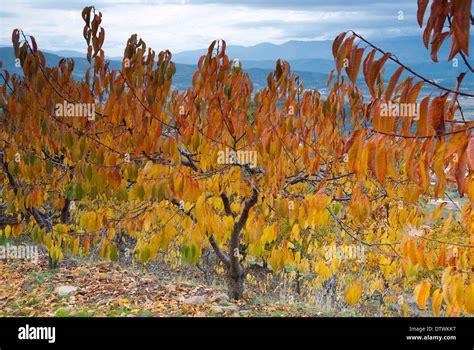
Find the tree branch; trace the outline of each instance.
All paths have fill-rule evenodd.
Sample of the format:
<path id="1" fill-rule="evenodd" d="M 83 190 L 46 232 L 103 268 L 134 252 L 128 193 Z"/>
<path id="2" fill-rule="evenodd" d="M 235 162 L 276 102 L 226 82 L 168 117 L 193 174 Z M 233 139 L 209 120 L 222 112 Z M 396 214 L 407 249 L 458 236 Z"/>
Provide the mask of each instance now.
<path id="1" fill-rule="evenodd" d="M 232 211 L 229 198 L 227 196 L 225 192 L 224 191 L 221 195 L 221 197 L 224 207 L 224 209 L 227 215 L 232 216 L 234 219 L 236 216 L 236 214 Z"/>
<path id="2" fill-rule="evenodd" d="M 470 97 L 474 97 L 474 94 L 467 93 L 461 92 L 457 92 L 454 90 L 444 87 L 430 79 L 427 78 L 416 72 L 412 69 L 401 62 L 394 56 L 390 54 L 389 59 L 397 64 L 402 67 L 409 72 L 420 79 L 429 84 L 436 87 L 441 90 L 452 93 L 456 93 L 463 96 Z M 376 46 L 355 32 L 351 30 L 350 32 L 359 39 L 364 42 L 377 51 L 385 55 L 386 52 Z"/>
<path id="3" fill-rule="evenodd" d="M 359 238 L 352 233 L 349 229 L 353 230 L 339 218 L 335 215 L 333 211 L 328 207 L 326 207 L 326 208 L 330 214 L 330 215 L 339 225 L 343 231 L 353 239 L 359 242 L 360 244 L 371 247 L 372 246 L 386 246 L 390 247 L 395 254 L 400 258 L 401 258 L 401 256 L 390 243 L 369 243 Z"/>

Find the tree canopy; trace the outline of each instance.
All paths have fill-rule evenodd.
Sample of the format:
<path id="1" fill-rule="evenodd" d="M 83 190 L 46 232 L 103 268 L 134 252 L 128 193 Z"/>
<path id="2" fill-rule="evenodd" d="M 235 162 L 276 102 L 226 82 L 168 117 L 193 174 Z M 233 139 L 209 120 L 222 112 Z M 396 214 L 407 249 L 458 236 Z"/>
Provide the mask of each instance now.
<path id="1" fill-rule="evenodd" d="M 385 297 L 396 300 L 406 288 L 412 288 L 419 307 L 425 309 L 429 298 L 433 314 L 439 315 L 444 304 L 446 316 L 474 312 L 474 140 L 471 133 L 474 123 L 464 118 L 458 96 L 472 96 L 460 89 L 465 72 L 458 76 L 456 88 L 448 89 L 412 71 L 391 54 L 379 49 L 355 32 L 341 33 L 333 42 L 335 69 L 328 78 L 326 95 L 307 89 L 286 61 L 278 60 L 263 89 L 255 92 L 248 74 L 227 56 L 225 40 L 212 41 L 207 54 L 200 58 L 190 88 L 180 92 L 172 87 L 176 68 L 169 51 L 154 52 L 136 33 L 127 40 L 120 71 L 110 70 L 102 47 L 105 37 L 101 11 L 87 6 L 82 13 L 90 68 L 82 79 L 74 79 L 74 59 L 64 59 L 56 66 L 48 67 L 34 37 L 18 29 L 13 31 L 12 42 L 24 76 L 2 72 L 0 145 L 2 154 L 1 195 L 11 220 L 2 230 L 5 236 L 29 235 L 48 249 L 51 267 L 57 267 L 64 254 L 89 255 L 95 248 L 103 259 L 117 260 L 123 235 L 135 239 L 134 256 L 141 264 L 160 257 L 171 264 L 197 264 L 204 249 L 213 249 L 227 278 L 231 298 L 242 299 L 247 265 L 252 261 L 262 261 L 276 272 L 292 267 L 298 275 L 315 274 L 305 282 L 317 287 L 334 275 L 344 277 L 346 303 L 355 304 L 362 295 L 388 287 L 393 292 Z M 445 39 L 451 38 L 450 60 L 468 55 L 471 1 L 434 1 L 424 31 L 425 46 L 431 45 L 431 58 L 437 61 L 437 51 Z M 430 199 L 445 198 L 448 190 L 468 197 L 457 216 L 452 210 L 440 220 L 446 202 L 433 211 L 427 209 Z M 333 245 L 362 247 L 365 259 L 327 258 Z M 382 76 L 388 60 L 400 66 L 390 78 Z M 418 22 L 422 25 L 428 1 L 419 1 Z M 420 94 L 424 85 L 434 89 L 430 95 Z"/>

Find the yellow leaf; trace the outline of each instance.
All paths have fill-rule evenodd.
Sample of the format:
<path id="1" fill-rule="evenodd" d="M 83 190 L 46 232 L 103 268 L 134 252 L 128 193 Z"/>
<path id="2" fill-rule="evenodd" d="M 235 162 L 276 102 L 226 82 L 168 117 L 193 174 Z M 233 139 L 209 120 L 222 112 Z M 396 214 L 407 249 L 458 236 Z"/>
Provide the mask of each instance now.
<path id="1" fill-rule="evenodd" d="M 433 212 L 431 220 L 434 221 L 436 221 L 440 215 L 445 206 L 446 206 L 447 202 L 444 202 L 440 204 Z"/>
<path id="2" fill-rule="evenodd" d="M 78 254 L 80 239 L 79 241 L 79 237 L 76 237 L 73 242 L 73 247 L 72 251 L 73 255 L 77 255 Z"/>
<path id="3" fill-rule="evenodd" d="M 4 232 L 7 239 L 10 235 L 11 233 L 11 226 L 9 225 L 8 224 L 5 228 Z"/>
<path id="4" fill-rule="evenodd" d="M 417 257 L 416 242 L 413 240 L 412 240 L 408 242 L 408 252 L 410 260 L 413 265 L 416 265 L 418 261 L 417 262 Z"/>
<path id="5" fill-rule="evenodd" d="M 300 229 L 298 224 L 295 224 L 292 229 L 290 238 L 294 240 L 298 239 L 300 234 Z"/>
<path id="6" fill-rule="evenodd" d="M 351 305 L 355 304 L 360 298 L 362 294 L 362 288 L 360 284 L 355 282 L 346 287 L 345 290 L 345 295 L 344 297 L 346 302 Z"/>
<path id="7" fill-rule="evenodd" d="M 442 301 L 442 294 L 440 289 L 438 289 L 433 293 L 432 300 L 432 309 L 433 313 L 435 316 L 439 316 L 440 312 L 440 309 Z"/>
<path id="8" fill-rule="evenodd" d="M 465 299 L 464 307 L 465 311 L 470 314 L 474 314 L 474 283 L 472 283 L 465 289 L 464 296 L 464 301 Z"/>
<path id="9" fill-rule="evenodd" d="M 431 271 L 435 267 L 433 259 L 433 250 L 430 249 L 427 254 L 425 260 L 427 268 Z"/>
<path id="10" fill-rule="evenodd" d="M 454 278 L 454 282 L 452 285 L 453 292 L 452 292 L 455 299 L 455 304 L 460 306 L 463 304 L 464 300 L 464 281 L 461 275 L 456 275 Z"/>
<path id="11" fill-rule="evenodd" d="M 151 216 L 149 212 L 148 212 L 144 215 L 143 222 L 143 228 L 145 232 L 149 231 L 152 223 L 152 219 Z"/>
<path id="12" fill-rule="evenodd" d="M 414 295 L 416 300 L 419 307 L 424 310 L 426 307 L 426 303 L 428 299 L 430 293 L 431 283 L 425 280 L 418 284 L 414 291 Z"/>
<path id="13" fill-rule="evenodd" d="M 108 238 L 109 240 L 113 240 L 115 237 L 115 229 L 112 227 L 111 226 L 108 230 Z"/>

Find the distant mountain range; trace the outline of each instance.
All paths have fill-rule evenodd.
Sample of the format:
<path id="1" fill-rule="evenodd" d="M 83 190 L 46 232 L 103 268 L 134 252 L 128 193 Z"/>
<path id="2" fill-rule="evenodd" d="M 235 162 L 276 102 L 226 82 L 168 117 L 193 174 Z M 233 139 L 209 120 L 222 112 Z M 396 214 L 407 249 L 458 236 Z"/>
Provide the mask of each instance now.
<path id="1" fill-rule="evenodd" d="M 80 53 L 69 51 L 69 56 L 63 56 L 52 53 L 45 50 L 44 53 L 47 64 L 49 66 L 57 65 L 60 60 L 65 57 L 73 58 L 75 62 L 75 66 L 73 76 L 76 79 L 83 79 L 86 71 L 90 66 L 89 62 Z M 192 77 L 197 69 L 197 64 L 185 64 L 176 62 L 176 73 L 173 78 L 173 86 L 181 90 L 191 87 Z M 260 67 L 244 68 L 250 74 L 255 90 L 259 90 L 266 86 L 268 73 L 273 70 L 275 66 L 275 62 L 263 61 Z M 328 77 L 328 70 L 325 74 L 317 71 L 296 71 L 294 72 L 304 79 L 305 85 L 309 88 L 323 88 Z M 3 69 L 9 70 L 10 74 L 16 73 L 22 75 L 22 69 L 15 66 L 15 58 L 13 48 L 7 47 L 0 47 L 0 59 L 3 64 Z M 110 60 L 109 66 L 111 69 L 120 70 L 122 66 L 120 59 L 115 58 Z"/>
<path id="2" fill-rule="evenodd" d="M 325 86 L 329 73 L 334 67 L 332 55 L 332 41 L 290 41 L 280 45 L 264 43 L 249 47 L 229 45 L 226 51 L 230 58 L 238 58 L 242 63 L 243 68 L 248 71 L 253 81 L 255 91 L 265 87 L 268 73 L 275 68 L 275 61 L 279 58 L 288 60 L 292 69 L 303 80 L 305 88 L 317 88 L 324 91 Z M 383 41 L 377 41 L 373 43 L 386 51 L 394 53 L 400 60 L 419 73 L 450 88 L 455 88 L 457 75 L 466 70 L 462 61 L 459 62 L 459 67 L 453 67 L 452 62 L 447 62 L 449 45 L 445 44 L 441 49 L 439 55 L 439 63 L 432 62 L 429 56 L 429 51 L 423 46 L 421 37 L 415 36 L 388 38 Z M 200 56 L 207 53 L 207 48 L 196 50 L 180 52 L 173 55 L 173 60 L 177 66 L 176 74 L 173 79 L 173 85 L 180 90 L 191 86 L 192 75 L 196 70 L 196 65 Z M 48 65 L 56 65 L 62 57 L 71 57 L 75 59 L 75 70 L 74 77 L 79 79 L 83 77 L 85 71 L 89 66 L 84 53 L 71 50 L 54 51 L 44 50 Z M 3 68 L 12 72 L 21 73 L 21 70 L 14 66 L 14 59 L 12 47 L 0 47 L 0 59 L 3 63 Z M 474 79 L 471 74 L 464 79 L 463 90 L 474 91 Z M 109 57 L 111 69 L 121 69 L 121 57 Z M 384 77 L 389 77 L 398 66 L 389 61 L 386 66 Z M 427 86 L 423 93 L 427 93 L 431 91 Z M 359 79 L 363 79 L 362 74 Z"/>
<path id="3" fill-rule="evenodd" d="M 332 60 L 332 40 L 324 41 L 289 41 L 280 45 L 268 43 L 263 43 L 249 47 L 231 45 L 227 46 L 227 54 L 231 57 L 237 57 L 243 61 L 263 61 L 267 60 L 274 61 L 279 58 L 282 58 L 289 61 L 307 59 L 321 59 Z M 377 40 L 372 43 L 385 51 L 396 54 L 399 59 L 403 62 L 408 63 L 430 62 L 429 53 L 423 45 L 422 38 L 418 36 L 400 37 L 388 38 L 382 41 Z M 177 53 L 173 55 L 175 62 L 191 64 L 196 62 L 199 57 L 207 52 L 207 47 L 199 50 L 186 51 Z M 449 51 L 449 45 L 444 45 L 440 51 L 440 58 L 446 58 Z M 367 45 L 361 42 L 360 47 L 364 47 Z"/>

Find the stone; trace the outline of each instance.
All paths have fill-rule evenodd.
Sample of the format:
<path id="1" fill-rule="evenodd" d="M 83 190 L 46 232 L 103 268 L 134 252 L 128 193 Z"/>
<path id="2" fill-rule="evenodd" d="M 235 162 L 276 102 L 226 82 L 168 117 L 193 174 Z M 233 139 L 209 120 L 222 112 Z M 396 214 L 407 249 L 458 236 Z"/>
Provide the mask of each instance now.
<path id="1" fill-rule="evenodd" d="M 208 303 L 205 297 L 205 296 L 192 296 L 186 299 L 185 299 L 183 303 L 187 305 L 200 305 Z"/>
<path id="2" fill-rule="evenodd" d="M 74 293 L 77 291 L 77 287 L 64 285 L 66 286 L 60 286 L 55 289 L 55 292 L 61 297 L 65 297 Z"/>
<path id="3" fill-rule="evenodd" d="M 229 300 L 229 296 L 225 293 L 221 293 L 216 295 L 211 299 L 211 302 L 223 303 L 227 303 L 231 300 Z"/>
<path id="4" fill-rule="evenodd" d="M 211 308 L 211 312 L 215 314 L 233 313 L 238 311 L 238 307 L 235 305 L 231 305 L 233 304 L 226 306 L 216 305 Z"/>

